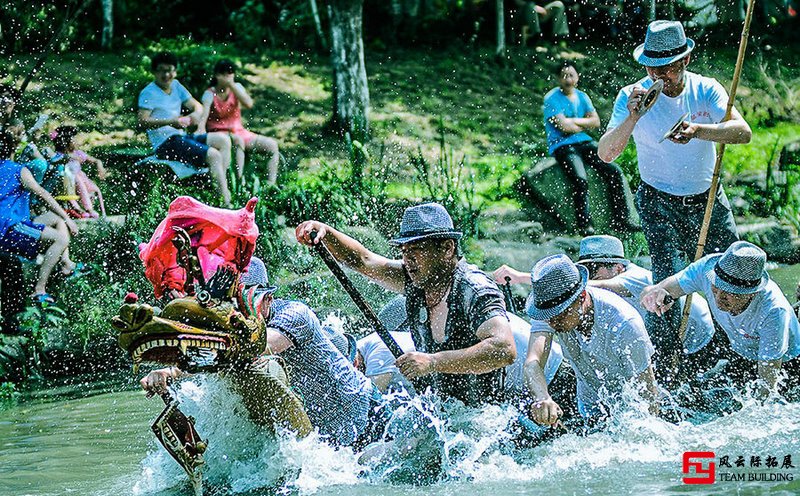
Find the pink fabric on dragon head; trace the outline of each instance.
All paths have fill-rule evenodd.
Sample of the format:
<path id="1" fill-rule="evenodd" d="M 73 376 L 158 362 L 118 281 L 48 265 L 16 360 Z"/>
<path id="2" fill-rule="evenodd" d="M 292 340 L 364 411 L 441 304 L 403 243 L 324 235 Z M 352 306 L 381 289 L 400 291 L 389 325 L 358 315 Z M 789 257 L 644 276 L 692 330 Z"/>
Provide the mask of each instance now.
<path id="1" fill-rule="evenodd" d="M 258 198 L 251 198 L 243 209 L 237 210 L 230 210 L 211 207 L 187 196 L 180 196 L 171 203 L 167 217 L 159 225 L 148 243 L 139 244 L 140 258 L 145 266 L 145 275 L 153 285 L 155 296 L 159 298 L 172 289 L 183 291 L 186 275 L 185 270 L 177 264 L 177 250 L 172 242 L 176 234 L 172 227 L 182 227 L 190 235 L 192 247 L 196 249 L 204 277 L 208 280 L 221 265 L 234 266 L 240 273 L 247 268 L 255 248 L 255 243 L 259 233 L 254 217 L 254 211 Z"/>

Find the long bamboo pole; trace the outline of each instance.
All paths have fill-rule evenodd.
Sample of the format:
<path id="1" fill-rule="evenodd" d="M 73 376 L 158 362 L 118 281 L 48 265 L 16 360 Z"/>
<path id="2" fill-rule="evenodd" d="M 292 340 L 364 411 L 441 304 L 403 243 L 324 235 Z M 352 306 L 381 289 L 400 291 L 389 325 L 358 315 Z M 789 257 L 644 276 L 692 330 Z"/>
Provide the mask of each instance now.
<path id="1" fill-rule="evenodd" d="M 714 205 L 719 184 L 720 171 L 725 149 L 725 143 L 721 143 L 718 148 L 711 184 L 694 260 L 698 260 L 703 256 Z M 750 0 L 748 6 L 741 35 L 737 59 L 728 99 L 724 121 L 730 120 L 739 83 L 748 41 L 755 0 Z M 691 306 L 692 295 L 690 292 L 685 301 L 679 331 L 680 342 L 683 343 L 685 337 Z"/>

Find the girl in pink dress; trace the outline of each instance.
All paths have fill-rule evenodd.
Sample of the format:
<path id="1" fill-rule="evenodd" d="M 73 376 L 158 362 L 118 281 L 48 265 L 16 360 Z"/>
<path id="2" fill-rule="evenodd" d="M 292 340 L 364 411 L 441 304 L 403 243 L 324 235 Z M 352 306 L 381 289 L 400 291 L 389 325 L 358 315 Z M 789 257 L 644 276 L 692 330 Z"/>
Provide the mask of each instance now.
<path id="1" fill-rule="evenodd" d="M 85 163 L 94 164 L 97 168 L 98 178 L 102 180 L 106 178 L 107 174 L 102 162 L 78 149 L 78 129 L 73 126 L 59 126 L 51 135 L 56 153 L 50 163 L 64 162 L 65 173 L 70 182 L 74 181 L 75 191 L 80 200 L 80 208 L 75 200 L 70 200 L 70 204 L 76 212 L 86 211 L 80 216 L 90 218 L 98 218 L 99 214 L 95 211 L 93 203 L 94 197 L 96 197 L 103 217 L 106 217 L 103 198 L 99 188 L 83 171 L 81 166 Z"/>
<path id="2" fill-rule="evenodd" d="M 230 60 L 222 60 L 214 66 L 214 77 L 211 85 L 202 96 L 204 111 L 200 119 L 197 133 L 210 132 L 229 132 L 235 152 L 237 177 L 241 180 L 244 170 L 245 152 L 255 152 L 268 154 L 270 158 L 268 165 L 268 184 L 275 184 L 278 170 L 279 154 L 278 145 L 275 139 L 254 133 L 245 129 L 242 124 L 240 106 L 249 109 L 253 107 L 253 100 L 241 84 L 235 81 L 235 66 Z"/>

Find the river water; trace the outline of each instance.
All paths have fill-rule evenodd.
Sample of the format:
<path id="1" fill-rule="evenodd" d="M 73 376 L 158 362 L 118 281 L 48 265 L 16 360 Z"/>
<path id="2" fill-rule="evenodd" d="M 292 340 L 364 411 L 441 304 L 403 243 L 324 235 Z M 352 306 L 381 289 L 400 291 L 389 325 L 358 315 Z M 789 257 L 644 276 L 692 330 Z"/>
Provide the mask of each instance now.
<path id="1" fill-rule="evenodd" d="M 335 451 L 314 436 L 299 441 L 284 435 L 276 440 L 244 419 L 240 402 L 214 377 L 184 383 L 178 391 L 183 410 L 196 417 L 198 430 L 211 441 L 206 456 L 207 495 L 248 494 L 390 495 L 523 494 L 800 494 L 800 404 L 761 404 L 744 396 L 726 400 L 741 405 L 739 410 L 703 421 L 673 424 L 650 416 L 635 404 L 621 411 L 609 429 L 583 436 L 571 433 L 532 448 L 515 447 L 510 442 L 514 411 L 493 407 L 472 413 L 455 412 L 448 422 L 428 418 L 434 434 L 416 449 L 436 452 L 443 457 L 443 479 L 423 486 L 403 482 L 423 472 L 425 461 L 400 463 L 390 457 L 378 463 L 363 463 L 348 449 Z M 157 444 L 148 427 L 163 406 L 158 399 L 146 399 L 131 378 L 95 381 L 28 392 L 19 401 L 0 407 L 0 495 L 173 496 L 192 493 L 185 475 Z M 682 458 L 685 451 L 712 451 L 716 466 L 715 485 L 686 485 L 682 479 Z M 800 266 L 775 270 L 772 275 L 793 301 L 794 288 L 800 274 Z M 741 456 L 745 466 L 736 468 L 736 459 Z"/>

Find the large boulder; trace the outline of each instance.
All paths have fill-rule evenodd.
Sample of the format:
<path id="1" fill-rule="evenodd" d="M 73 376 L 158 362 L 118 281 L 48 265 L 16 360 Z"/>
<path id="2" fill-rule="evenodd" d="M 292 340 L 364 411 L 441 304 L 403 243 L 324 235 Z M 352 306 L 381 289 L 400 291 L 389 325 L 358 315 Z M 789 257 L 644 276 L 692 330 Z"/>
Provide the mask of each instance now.
<path id="1" fill-rule="evenodd" d="M 546 231 L 575 233 L 577 228 L 573 189 L 564 172 L 553 157 L 548 157 L 541 160 L 523 174 L 515 187 L 530 220 L 540 222 Z M 589 203 L 595 229 L 599 232 L 610 232 L 612 219 L 608 187 L 593 169 L 587 168 L 589 183 Z M 628 182 L 625 179 L 625 194 L 631 217 L 628 222 L 633 225 L 639 225 L 639 220 L 634 207 L 633 199 Z"/>

